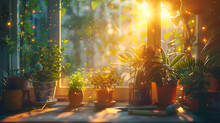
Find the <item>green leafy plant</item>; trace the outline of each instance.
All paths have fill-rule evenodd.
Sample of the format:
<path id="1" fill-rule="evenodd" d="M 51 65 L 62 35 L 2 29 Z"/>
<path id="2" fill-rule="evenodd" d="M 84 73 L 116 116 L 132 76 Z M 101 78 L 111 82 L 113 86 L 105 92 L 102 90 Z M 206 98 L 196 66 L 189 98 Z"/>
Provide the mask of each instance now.
<path id="1" fill-rule="evenodd" d="M 186 54 L 182 53 L 178 55 L 172 60 L 171 61 L 167 55 L 166 55 L 165 51 L 161 48 L 158 50 L 160 51 L 161 59 L 162 62 L 161 63 L 154 66 L 150 69 L 147 75 L 146 75 L 149 80 L 156 82 L 158 86 L 162 87 L 166 85 L 176 86 L 177 84 L 178 76 L 175 72 L 175 65 L 179 63 L 185 55 Z"/>
<path id="2" fill-rule="evenodd" d="M 161 64 L 161 58 L 160 56 L 156 54 L 155 50 L 154 50 L 155 48 L 151 46 L 147 48 L 145 44 L 143 44 L 136 48 L 131 47 L 129 50 L 125 50 L 124 53 L 118 53 L 119 60 L 122 62 L 122 66 L 124 66 L 129 69 L 131 78 L 130 79 L 134 78 L 135 84 L 138 87 L 143 85 L 144 83 L 151 82 L 151 80 L 146 76 L 149 71 L 153 66 L 157 66 L 157 65 Z"/>
<path id="3" fill-rule="evenodd" d="M 216 67 L 212 67 L 210 70 L 210 72 L 212 76 L 213 77 L 218 80 L 219 84 L 220 82 L 220 67 L 218 66 Z"/>
<path id="4" fill-rule="evenodd" d="M 9 36 L 7 34 L 6 37 L 1 40 L 0 41 L 0 47 L 2 48 L 6 47 L 9 53 L 12 54 L 14 52 L 15 46 L 14 48 L 15 41 L 12 41 L 11 38 L 7 37 Z"/>
<path id="5" fill-rule="evenodd" d="M 93 73 L 92 71 L 89 77 L 89 80 L 92 85 L 93 85 L 95 89 L 100 89 L 104 90 L 116 88 L 115 87 L 118 83 L 119 85 L 119 81 L 120 77 L 119 74 L 117 74 L 116 70 L 112 67 L 107 67 L 105 66 L 100 69 L 96 69 Z"/>
<path id="6" fill-rule="evenodd" d="M 207 75 L 208 69 L 203 61 L 198 61 L 193 68 L 189 69 L 180 69 L 182 70 L 178 72 L 184 75 L 185 76 L 181 79 L 179 84 L 180 84 L 184 86 L 183 92 L 184 91 L 186 96 L 189 98 L 197 100 L 199 102 L 200 108 L 201 109 L 205 108 L 206 101 L 206 94 L 208 90 L 208 85 L 211 83 L 209 83 Z"/>
<path id="7" fill-rule="evenodd" d="M 178 64 L 176 67 L 181 68 L 175 72 L 179 75 L 180 85 L 183 85 L 183 90 L 188 98 L 191 99 L 197 100 L 199 103 L 199 110 L 202 111 L 204 110 L 202 109 L 206 109 L 207 99 L 207 95 L 208 87 L 210 83 L 209 80 L 210 74 L 212 70 L 211 64 L 212 62 L 208 58 L 204 60 L 197 60 L 197 61 L 190 55 L 192 54 L 187 54 L 184 59 L 180 62 Z"/>
<path id="8" fill-rule="evenodd" d="M 83 90 L 84 88 L 84 83 L 87 83 L 88 81 L 89 80 L 85 77 L 89 74 L 84 70 L 86 69 L 82 68 L 80 70 L 79 68 L 77 72 L 76 70 L 69 78 L 68 76 L 69 81 L 67 83 L 69 86 L 69 90 L 78 91 Z"/>
<path id="9" fill-rule="evenodd" d="M 46 82 L 55 81 L 60 79 L 60 74 L 59 76 L 61 69 L 60 71 L 61 66 L 61 62 L 63 58 L 62 56 L 62 52 L 61 52 L 59 47 L 57 45 L 51 44 L 53 45 L 48 46 L 42 49 L 45 51 L 41 53 L 44 53 L 42 54 L 41 55 L 41 59 L 39 61 L 40 65 L 41 63 L 43 67 L 43 70 L 40 70 L 36 72 L 33 76 L 36 81 L 42 82 Z"/>

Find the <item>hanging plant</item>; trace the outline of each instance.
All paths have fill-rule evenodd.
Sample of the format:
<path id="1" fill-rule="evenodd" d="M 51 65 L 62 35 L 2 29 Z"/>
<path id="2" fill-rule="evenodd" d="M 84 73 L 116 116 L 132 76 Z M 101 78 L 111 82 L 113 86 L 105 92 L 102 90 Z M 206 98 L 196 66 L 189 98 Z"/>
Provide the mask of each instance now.
<path id="1" fill-rule="evenodd" d="M 0 47 L 2 48 L 6 47 L 9 53 L 12 54 L 14 51 L 15 46 L 14 48 L 15 41 L 11 41 L 11 37 L 10 39 L 8 36 L 7 34 L 5 38 L 2 39 L 4 40 L 0 40 Z"/>

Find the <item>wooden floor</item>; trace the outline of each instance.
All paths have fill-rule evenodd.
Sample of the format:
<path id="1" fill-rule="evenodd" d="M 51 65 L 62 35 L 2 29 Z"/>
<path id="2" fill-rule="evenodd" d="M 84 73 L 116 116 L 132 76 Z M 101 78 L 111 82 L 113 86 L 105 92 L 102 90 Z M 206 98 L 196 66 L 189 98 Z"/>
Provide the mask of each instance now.
<path id="1" fill-rule="evenodd" d="M 54 105 L 48 108 L 48 107 L 44 109 L 37 109 L 21 113 L 17 113 L 17 114 L 10 113 L 2 114 L 0 117 L 0 122 L 194 122 L 205 121 L 205 119 L 200 118 L 190 113 L 183 112 L 183 113 L 178 112 L 177 114 L 162 117 L 154 116 L 129 115 L 127 111 L 121 111 L 115 108 L 117 106 L 123 106 L 128 104 L 126 103 L 117 103 L 114 107 L 101 110 L 97 110 L 94 106 L 93 104 L 85 104 L 82 107 L 73 109 L 74 108 L 68 108 L 68 102 L 59 102 Z M 207 120 L 209 119 L 208 117 Z"/>

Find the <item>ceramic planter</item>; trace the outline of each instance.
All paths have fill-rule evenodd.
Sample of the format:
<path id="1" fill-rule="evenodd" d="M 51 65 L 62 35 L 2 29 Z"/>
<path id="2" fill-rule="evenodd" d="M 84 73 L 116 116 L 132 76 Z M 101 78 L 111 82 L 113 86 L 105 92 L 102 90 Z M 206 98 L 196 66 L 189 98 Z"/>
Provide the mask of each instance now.
<path id="1" fill-rule="evenodd" d="M 21 90 L 5 90 L 3 94 L 3 101 L 5 110 L 10 111 L 20 110 L 22 107 L 22 96 L 23 94 Z"/>
<path id="2" fill-rule="evenodd" d="M 69 90 L 68 97 L 69 101 L 69 105 L 72 106 L 76 106 L 80 105 L 83 99 L 83 94 L 82 90 L 78 91 Z"/>
<path id="3" fill-rule="evenodd" d="M 109 103 L 113 101 L 113 94 L 114 90 L 96 90 L 97 98 L 97 103 Z"/>
<path id="4" fill-rule="evenodd" d="M 157 86 L 158 103 L 158 105 L 162 105 L 165 106 L 170 105 L 176 102 L 176 86 L 172 86 L 168 85 L 167 86 L 161 87 Z"/>
<path id="5" fill-rule="evenodd" d="M 56 85 L 56 81 L 52 81 L 54 82 L 33 82 L 34 89 L 36 100 L 36 102 L 43 103 L 47 101 L 52 102 L 54 98 L 55 94 Z"/>

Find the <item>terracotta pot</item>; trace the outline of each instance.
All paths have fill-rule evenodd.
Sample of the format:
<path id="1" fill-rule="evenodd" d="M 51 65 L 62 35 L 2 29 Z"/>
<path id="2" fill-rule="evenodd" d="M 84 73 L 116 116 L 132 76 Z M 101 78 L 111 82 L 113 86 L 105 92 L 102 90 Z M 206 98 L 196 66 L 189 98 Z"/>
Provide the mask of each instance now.
<path id="1" fill-rule="evenodd" d="M 5 92 L 4 90 L 3 97 L 3 101 L 5 110 L 10 111 L 20 110 L 22 107 L 22 96 L 23 94 L 21 90 L 6 90 Z"/>
<path id="2" fill-rule="evenodd" d="M 162 87 L 157 86 L 158 103 L 160 105 L 165 105 L 163 106 L 170 105 L 176 102 L 176 86 L 172 86 L 169 85 Z"/>
<path id="3" fill-rule="evenodd" d="M 114 90 L 96 90 L 97 98 L 97 102 L 100 103 L 109 103 L 113 101 L 113 94 Z"/>
<path id="4" fill-rule="evenodd" d="M 68 97 L 69 101 L 69 105 L 71 106 L 75 106 L 80 105 L 83 99 L 83 94 L 82 90 L 78 91 L 69 90 Z"/>
<path id="5" fill-rule="evenodd" d="M 213 82 L 214 89 L 215 91 L 220 92 L 220 84 L 217 79 L 216 79 L 212 77 L 211 80 L 212 84 Z"/>
<path id="6" fill-rule="evenodd" d="M 28 81 L 25 79 L 19 79 L 17 80 L 19 84 L 20 85 L 18 85 L 20 90 L 25 91 L 23 90 L 27 90 Z"/>
<path id="7" fill-rule="evenodd" d="M 195 99 L 190 99 L 191 111 L 194 112 L 198 112 L 198 110 L 200 106 L 199 102 Z"/>
<path id="8" fill-rule="evenodd" d="M 54 97 L 55 95 L 56 81 L 52 81 L 54 82 L 33 82 L 34 89 L 36 100 L 36 102 L 43 103 L 47 102 L 45 101 L 53 102 Z"/>

